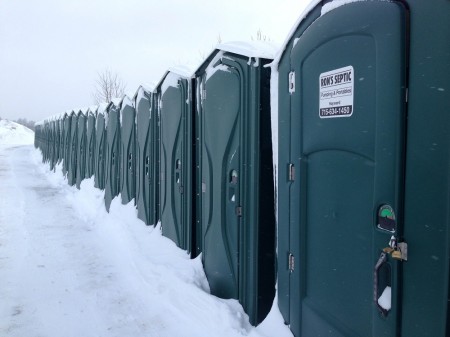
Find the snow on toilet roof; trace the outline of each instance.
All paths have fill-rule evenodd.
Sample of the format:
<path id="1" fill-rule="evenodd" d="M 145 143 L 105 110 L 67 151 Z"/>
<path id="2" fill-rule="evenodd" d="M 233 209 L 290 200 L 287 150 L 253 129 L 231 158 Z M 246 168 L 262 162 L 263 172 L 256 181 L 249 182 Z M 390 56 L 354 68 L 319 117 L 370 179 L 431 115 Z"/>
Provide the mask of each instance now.
<path id="1" fill-rule="evenodd" d="M 300 24 L 316 6 L 318 4 L 322 1 L 320 0 L 312 0 L 300 15 L 288 34 L 285 40 L 274 59 L 274 64 L 278 64 L 287 46 L 294 35 L 297 29 Z"/>
<path id="2" fill-rule="evenodd" d="M 190 78 L 192 77 L 195 70 L 195 67 L 191 65 L 179 65 L 168 68 L 168 71 L 173 73 L 179 75 L 184 78 Z"/>
<path id="3" fill-rule="evenodd" d="M 233 42 L 222 43 L 217 45 L 215 49 L 233 53 L 249 57 L 260 58 L 273 59 L 279 49 L 279 45 L 273 42 L 267 41 L 231 41 Z"/>
<path id="4" fill-rule="evenodd" d="M 274 64 L 278 64 L 284 52 L 295 33 L 298 27 L 301 23 L 316 6 L 322 2 L 321 0 L 312 0 L 307 6 L 301 14 L 291 29 L 286 38 L 284 42 L 274 58 Z M 329 12 L 335 9 L 340 7 L 351 3 L 365 1 L 369 0 L 335 0 L 322 6 L 321 15 L 324 15 Z"/>
<path id="5" fill-rule="evenodd" d="M 108 104 L 106 103 L 103 103 L 99 104 L 99 105 L 97 109 L 97 114 L 102 114 L 104 115 L 108 106 Z"/>

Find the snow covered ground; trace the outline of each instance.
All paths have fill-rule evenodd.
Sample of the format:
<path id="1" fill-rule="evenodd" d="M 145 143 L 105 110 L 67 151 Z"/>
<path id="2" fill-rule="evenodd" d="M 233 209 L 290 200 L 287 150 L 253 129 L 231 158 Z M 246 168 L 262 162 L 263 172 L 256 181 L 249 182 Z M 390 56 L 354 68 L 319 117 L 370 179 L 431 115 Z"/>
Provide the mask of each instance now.
<path id="1" fill-rule="evenodd" d="M 0 120 L 0 146 L 5 145 L 9 145 L 32 144 L 34 141 L 34 132 L 26 127 L 11 121 L 5 120 Z"/>
<path id="2" fill-rule="evenodd" d="M 6 121 L 0 128 L 0 336 L 34 337 L 169 336 L 226 336 L 275 337 L 292 336 L 282 319 L 276 306 L 262 324 L 255 328 L 249 324 L 248 318 L 237 301 L 220 299 L 209 294 L 207 281 L 199 258 L 192 260 L 170 240 L 160 235 L 159 227 L 146 227 L 137 217 L 133 204 L 121 205 L 118 197 L 113 200 L 109 215 L 105 210 L 102 192 L 93 187 L 93 179 L 85 180 L 81 186 L 81 190 L 68 186 L 58 165 L 55 172 L 49 171 L 47 164 L 42 164 L 40 152 L 30 145 L 16 146 L 18 140 L 31 144 L 32 136 L 25 142 L 27 131 L 17 128 L 6 137 Z"/>

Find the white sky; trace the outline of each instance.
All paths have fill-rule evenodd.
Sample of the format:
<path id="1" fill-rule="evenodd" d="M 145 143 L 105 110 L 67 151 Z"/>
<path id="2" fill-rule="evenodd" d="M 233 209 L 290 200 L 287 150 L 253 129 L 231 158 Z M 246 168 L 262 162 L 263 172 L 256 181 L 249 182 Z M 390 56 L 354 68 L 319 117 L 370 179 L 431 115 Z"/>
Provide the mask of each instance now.
<path id="1" fill-rule="evenodd" d="M 200 64 L 217 43 L 219 34 L 223 42 L 251 40 L 259 29 L 273 41 L 282 43 L 307 4 L 308 0 L 95 0 L 0 0 L 0 117 L 10 119 L 25 118 L 36 121 L 69 109 L 93 105 L 93 96 L 97 73 L 107 68 L 117 73 L 127 85 L 127 93 L 134 93 L 140 84 L 157 82 L 168 67 L 179 64 Z"/>

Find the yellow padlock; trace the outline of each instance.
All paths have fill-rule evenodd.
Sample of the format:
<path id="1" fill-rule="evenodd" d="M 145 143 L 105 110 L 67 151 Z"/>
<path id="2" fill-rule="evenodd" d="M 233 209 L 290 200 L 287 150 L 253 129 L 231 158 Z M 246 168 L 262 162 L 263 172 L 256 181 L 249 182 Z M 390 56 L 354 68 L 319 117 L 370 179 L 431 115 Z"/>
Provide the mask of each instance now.
<path id="1" fill-rule="evenodd" d="M 400 250 L 394 250 L 391 255 L 392 255 L 392 258 L 400 260 L 402 260 L 402 254 Z"/>

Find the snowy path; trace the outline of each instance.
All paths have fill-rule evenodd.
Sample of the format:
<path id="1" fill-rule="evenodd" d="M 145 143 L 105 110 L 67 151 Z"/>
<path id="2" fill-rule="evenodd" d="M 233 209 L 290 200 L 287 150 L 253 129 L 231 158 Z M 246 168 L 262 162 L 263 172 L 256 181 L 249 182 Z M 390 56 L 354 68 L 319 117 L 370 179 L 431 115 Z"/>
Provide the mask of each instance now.
<path id="1" fill-rule="evenodd" d="M 252 327 L 238 302 L 233 300 L 222 300 L 208 294 L 208 287 L 199 259 L 192 260 L 169 240 L 161 236 L 159 230 L 147 227 L 136 218 L 136 211 L 131 204 L 124 206 L 115 198 L 109 215 L 104 209 L 102 193 L 93 187 L 92 179 L 83 182 L 81 191 L 67 185 L 59 170 L 55 173 L 48 171 L 48 166 L 40 163 L 40 155 L 32 146 L 10 147 L 0 145 L 0 336 L 34 337 L 165 336 L 268 336 L 291 336 L 275 309 L 258 328 Z"/>

